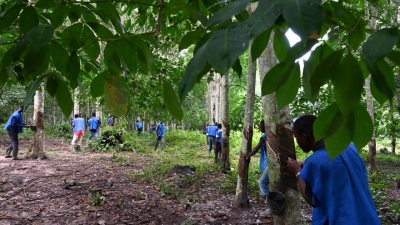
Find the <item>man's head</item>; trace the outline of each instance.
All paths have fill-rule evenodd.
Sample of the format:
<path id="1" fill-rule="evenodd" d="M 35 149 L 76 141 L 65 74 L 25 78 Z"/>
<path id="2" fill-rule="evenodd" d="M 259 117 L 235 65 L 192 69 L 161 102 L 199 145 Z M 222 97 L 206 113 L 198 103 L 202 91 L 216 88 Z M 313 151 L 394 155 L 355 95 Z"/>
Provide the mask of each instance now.
<path id="1" fill-rule="evenodd" d="M 74 117 L 77 118 L 79 117 L 79 114 L 75 114 Z"/>
<path id="2" fill-rule="evenodd" d="M 139 122 L 139 120 L 136 120 L 136 122 Z"/>
<path id="3" fill-rule="evenodd" d="M 264 120 L 262 120 L 259 125 L 260 126 L 259 129 L 260 127 L 260 132 L 265 133 L 265 125 Z"/>
<path id="4" fill-rule="evenodd" d="M 92 117 L 96 117 L 96 113 L 94 112 L 92 112 Z"/>
<path id="5" fill-rule="evenodd" d="M 20 105 L 18 109 L 19 112 L 23 112 L 24 110 L 24 109 L 23 105 Z"/>
<path id="6" fill-rule="evenodd" d="M 304 115 L 299 117 L 292 120 L 291 121 L 292 128 L 293 134 L 300 148 L 305 152 L 309 152 L 309 151 L 313 150 L 314 145 L 315 143 L 315 139 L 313 133 L 313 124 L 316 119 L 317 118 L 313 115 Z"/>
<path id="7" fill-rule="evenodd" d="M 220 123 L 217 125 L 218 129 L 222 129 L 222 124 Z"/>

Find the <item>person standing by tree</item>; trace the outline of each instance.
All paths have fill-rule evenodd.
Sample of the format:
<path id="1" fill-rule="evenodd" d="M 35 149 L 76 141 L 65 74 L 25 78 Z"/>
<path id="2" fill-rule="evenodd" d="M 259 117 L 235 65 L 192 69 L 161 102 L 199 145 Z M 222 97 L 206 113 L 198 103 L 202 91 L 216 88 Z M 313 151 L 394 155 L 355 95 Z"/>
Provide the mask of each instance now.
<path id="1" fill-rule="evenodd" d="M 316 141 L 313 134 L 313 125 L 316 117 L 312 115 L 305 115 L 291 121 L 293 134 L 300 148 L 306 153 L 313 151 L 312 155 L 308 157 L 301 168 L 301 163 L 289 158 L 287 162 L 288 171 L 292 172 L 297 178 L 299 189 L 306 202 L 313 207 L 313 217 L 312 224 L 351 224 L 360 225 L 364 224 L 375 225 L 381 224 L 368 186 L 367 171 L 365 165 L 358 152 L 353 142 L 337 157 L 330 159 L 324 145 L 324 139 Z"/>
<path id="2" fill-rule="evenodd" d="M 269 185 L 268 167 L 268 163 L 266 149 L 266 144 L 267 138 L 265 132 L 265 125 L 264 121 L 261 121 L 259 125 L 260 126 L 259 128 L 262 133 L 259 142 L 253 149 L 246 157 L 246 159 L 250 159 L 250 157 L 254 155 L 260 149 L 261 149 L 260 156 L 260 164 L 259 169 L 262 174 L 259 180 L 259 186 L 261 193 L 262 199 L 266 199 L 267 194 L 270 192 Z"/>
<path id="3" fill-rule="evenodd" d="M 141 123 L 138 119 L 136 122 L 137 134 L 140 134 L 143 130 L 143 126 L 142 121 Z"/>
<path id="4" fill-rule="evenodd" d="M 210 153 L 211 151 L 214 147 L 216 143 L 216 133 L 218 129 L 217 127 L 217 123 L 214 124 L 216 125 L 210 125 L 208 131 L 209 143 L 209 147 L 208 152 Z"/>
<path id="5" fill-rule="evenodd" d="M 22 159 L 17 157 L 19 149 L 19 145 L 18 147 L 19 142 L 18 138 L 18 134 L 23 132 L 23 127 L 30 127 L 30 125 L 28 124 L 23 123 L 23 119 L 22 115 L 23 111 L 23 106 L 21 105 L 18 109 L 18 110 L 13 113 L 9 118 L 3 130 L 7 130 L 10 140 L 10 144 L 8 148 L 6 149 L 6 153 L 5 158 L 11 158 L 14 160 L 19 160 Z M 12 155 L 11 157 L 11 153 L 12 151 Z"/>
<path id="6" fill-rule="evenodd" d="M 206 137 L 206 141 L 208 147 L 209 145 L 209 139 L 208 134 L 209 126 L 209 122 L 208 124 L 207 122 L 206 127 L 203 133 L 204 133 Z"/>
<path id="7" fill-rule="evenodd" d="M 82 141 L 84 135 L 85 125 L 84 119 L 79 116 L 79 114 L 75 114 L 75 119 L 72 120 L 72 123 L 74 134 L 71 144 L 72 146 L 72 150 L 76 152 L 81 151 L 81 147 Z"/>
<path id="8" fill-rule="evenodd" d="M 161 151 L 163 151 L 165 142 L 164 135 L 164 125 L 162 121 L 158 124 L 157 125 L 155 135 L 156 133 L 156 135 L 155 151 L 157 150 L 158 144 L 161 140 Z"/>
<path id="9" fill-rule="evenodd" d="M 215 162 L 216 164 L 221 157 L 222 141 L 222 124 L 219 123 L 217 126 L 218 129 L 216 133 L 216 142 L 214 150 L 215 156 Z"/>
<path id="10" fill-rule="evenodd" d="M 107 121 L 107 125 L 110 126 L 114 126 L 113 120 L 113 116 L 111 116 Z"/>
<path id="11" fill-rule="evenodd" d="M 99 118 L 96 117 L 96 113 L 94 111 L 92 114 L 92 118 L 88 120 L 89 129 L 90 133 L 88 139 L 89 141 L 94 135 L 95 141 L 97 141 L 98 136 L 98 132 L 100 125 L 101 127 L 101 122 Z"/>

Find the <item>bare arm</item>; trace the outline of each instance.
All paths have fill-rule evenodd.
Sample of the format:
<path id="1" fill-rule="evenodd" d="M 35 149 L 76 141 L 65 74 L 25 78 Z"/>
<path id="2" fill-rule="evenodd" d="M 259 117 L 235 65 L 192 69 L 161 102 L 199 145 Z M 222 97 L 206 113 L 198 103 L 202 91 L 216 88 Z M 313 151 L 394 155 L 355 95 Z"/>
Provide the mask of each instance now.
<path id="1" fill-rule="evenodd" d="M 312 205 L 312 200 L 311 198 L 312 194 L 312 190 L 310 186 L 308 186 L 306 182 L 299 176 L 298 176 L 301 171 L 301 166 L 302 163 L 297 162 L 297 161 L 290 158 L 289 158 L 287 162 L 287 167 L 289 172 L 291 172 L 297 176 L 297 181 L 299 184 L 299 190 L 302 195 L 306 201 L 311 207 Z"/>
<path id="2" fill-rule="evenodd" d="M 265 141 L 264 140 L 260 140 L 259 142 L 253 149 L 246 157 L 246 159 L 248 159 L 252 156 L 264 145 L 265 145 Z"/>

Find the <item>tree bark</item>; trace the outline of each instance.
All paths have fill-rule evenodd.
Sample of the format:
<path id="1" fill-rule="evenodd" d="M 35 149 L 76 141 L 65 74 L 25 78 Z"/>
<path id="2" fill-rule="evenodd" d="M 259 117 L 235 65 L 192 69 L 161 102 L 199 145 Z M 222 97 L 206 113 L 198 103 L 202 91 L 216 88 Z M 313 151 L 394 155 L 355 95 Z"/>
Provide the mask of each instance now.
<path id="1" fill-rule="evenodd" d="M 76 88 L 74 91 L 74 109 L 72 117 L 73 119 L 75 114 L 79 114 L 80 112 L 80 108 L 78 96 L 79 94 L 79 88 Z"/>
<path id="2" fill-rule="evenodd" d="M 44 150 L 45 132 L 44 127 L 45 123 L 44 116 L 44 94 L 39 91 L 36 91 L 36 93 L 34 97 L 34 117 L 33 115 L 34 121 L 35 130 L 34 135 L 34 143 L 32 147 L 32 153 L 29 157 L 29 158 L 34 159 L 46 159 L 47 157 Z"/>
<path id="3" fill-rule="evenodd" d="M 288 157 L 295 159 L 296 155 L 293 137 L 290 124 L 290 110 L 288 106 L 278 111 L 275 94 L 271 94 L 263 97 L 262 102 L 263 102 L 264 118 L 266 128 L 267 142 L 268 171 L 270 182 L 270 190 L 284 192 L 285 196 L 286 204 L 281 215 L 273 215 L 275 225 L 284 225 L 288 224 L 293 225 L 301 224 L 300 203 L 296 177 L 287 171 L 286 163 Z M 273 50 L 273 31 L 272 33 L 267 48 L 258 60 L 261 85 L 266 73 L 279 62 L 278 61 Z M 283 154 L 279 162 L 276 154 L 279 153 Z"/>
<path id="4" fill-rule="evenodd" d="M 221 84 L 222 84 L 221 91 L 221 98 L 222 128 L 222 133 L 223 141 L 221 149 L 221 157 L 220 161 L 221 167 L 221 171 L 224 173 L 230 170 L 230 159 L 229 157 L 230 147 L 229 140 L 230 134 L 229 107 L 229 73 L 227 73 L 222 77 Z"/>
<path id="5" fill-rule="evenodd" d="M 99 102 L 96 101 L 95 105 L 96 107 L 96 116 L 100 119 L 98 120 L 102 121 L 102 108 Z M 98 132 L 99 137 L 101 134 L 102 126 L 104 126 L 102 123 L 100 127 L 99 125 Z"/>
<path id="6" fill-rule="evenodd" d="M 236 194 L 234 202 L 234 206 L 237 207 L 246 208 L 250 207 L 247 190 L 248 184 L 248 174 L 250 159 L 248 161 L 245 157 L 251 152 L 252 148 L 253 127 L 254 115 L 255 90 L 256 76 L 256 72 L 257 66 L 255 61 L 254 64 L 249 50 L 248 67 L 248 72 L 246 92 L 246 98 L 244 118 L 243 132 L 242 139 L 242 143 L 239 162 L 238 169 L 238 179 L 237 183 Z M 250 41 L 249 45 L 249 49 L 251 49 L 252 41 Z"/>

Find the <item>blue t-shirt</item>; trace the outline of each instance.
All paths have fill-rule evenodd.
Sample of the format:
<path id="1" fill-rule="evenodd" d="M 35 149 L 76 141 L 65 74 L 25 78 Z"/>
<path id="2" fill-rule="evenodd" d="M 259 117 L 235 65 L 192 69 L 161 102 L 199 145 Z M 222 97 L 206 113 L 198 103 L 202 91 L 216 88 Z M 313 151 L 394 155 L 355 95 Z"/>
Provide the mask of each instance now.
<path id="1" fill-rule="evenodd" d="M 332 224 L 365 225 L 363 224 L 376 225 L 381 224 L 369 189 L 367 178 L 367 173 L 365 165 L 355 148 L 354 144 L 350 144 L 344 152 L 335 158 L 331 162 L 325 149 L 314 152 L 311 156 L 307 158 L 299 176 L 312 188 L 313 219 L 312 224 L 322 224 L 326 221 Z"/>
<path id="2" fill-rule="evenodd" d="M 99 126 L 100 122 L 100 120 L 98 118 L 94 117 L 88 120 L 89 130 L 93 131 L 95 131 L 93 130 L 98 131 Z"/>
<path id="3" fill-rule="evenodd" d="M 78 117 L 78 118 L 73 119 L 72 124 L 73 122 L 74 132 L 75 133 L 82 130 L 83 132 L 85 129 L 85 123 L 83 118 Z"/>
<path id="4" fill-rule="evenodd" d="M 137 128 L 138 129 L 142 128 L 143 127 L 142 122 L 138 121 L 140 122 L 136 122 Z"/>
<path id="5" fill-rule="evenodd" d="M 217 140 L 221 145 L 222 147 L 222 130 L 218 130 L 216 133 L 216 136 Z"/>
<path id="6" fill-rule="evenodd" d="M 23 132 L 22 126 L 23 127 L 24 124 L 23 121 L 22 113 L 18 112 L 20 111 L 15 111 L 9 118 L 4 128 L 4 130 L 17 130 L 19 134 Z"/>
<path id="7" fill-rule="evenodd" d="M 157 132 L 157 136 L 159 137 L 163 137 L 164 135 L 164 124 L 160 123 L 156 126 L 158 127 Z"/>
<path id="8" fill-rule="evenodd" d="M 214 126 L 209 126 L 208 135 L 209 136 L 216 136 L 216 133 L 218 129 L 217 126 L 213 125 Z"/>
<path id="9" fill-rule="evenodd" d="M 263 141 L 264 144 L 261 146 L 260 159 L 260 171 L 264 171 L 264 170 L 267 166 L 268 164 L 266 148 L 266 142 L 267 138 L 265 133 L 260 137 L 260 141 Z"/>
<path id="10" fill-rule="evenodd" d="M 112 117 L 108 119 L 107 123 L 110 127 L 112 125 L 113 121 L 113 117 Z"/>

